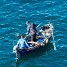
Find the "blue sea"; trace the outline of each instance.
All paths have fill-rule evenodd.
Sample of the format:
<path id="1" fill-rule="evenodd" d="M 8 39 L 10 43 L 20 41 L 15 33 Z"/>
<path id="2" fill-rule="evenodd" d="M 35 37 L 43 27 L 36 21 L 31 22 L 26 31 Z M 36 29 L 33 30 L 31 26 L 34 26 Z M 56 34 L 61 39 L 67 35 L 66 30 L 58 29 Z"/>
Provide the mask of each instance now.
<path id="1" fill-rule="evenodd" d="M 0 0 L 0 67 L 67 67 L 67 0 Z M 30 21 L 32 24 L 33 22 L 38 25 L 41 24 L 40 26 L 44 25 L 49 22 L 50 18 L 51 20 L 51 21 L 54 26 L 54 34 L 55 44 L 57 49 L 56 52 L 53 48 L 53 47 L 50 49 L 46 47 L 46 50 L 44 47 L 43 49 L 36 52 L 32 54 L 24 56 L 20 59 L 17 61 L 16 62 L 16 57 L 12 50 L 13 50 L 13 46 L 16 45 L 17 42 L 19 38 L 16 36 L 19 34 L 25 34 L 26 32 L 26 21 Z M 51 45 L 53 44 L 48 44 Z"/>

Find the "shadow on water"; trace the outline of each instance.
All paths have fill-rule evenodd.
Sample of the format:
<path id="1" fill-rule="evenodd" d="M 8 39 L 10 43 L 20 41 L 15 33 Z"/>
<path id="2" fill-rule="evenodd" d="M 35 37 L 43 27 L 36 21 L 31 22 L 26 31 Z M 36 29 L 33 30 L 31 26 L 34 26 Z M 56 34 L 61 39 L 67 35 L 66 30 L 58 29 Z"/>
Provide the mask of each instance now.
<path id="1" fill-rule="evenodd" d="M 53 49 L 53 43 L 50 43 L 46 45 L 40 49 L 32 53 L 27 54 L 22 56 L 22 57 L 17 60 L 16 61 L 16 67 L 20 66 L 18 65 L 21 64 L 23 62 L 24 62 L 32 58 L 34 59 L 34 58 L 42 56 L 42 55 L 52 49 Z"/>

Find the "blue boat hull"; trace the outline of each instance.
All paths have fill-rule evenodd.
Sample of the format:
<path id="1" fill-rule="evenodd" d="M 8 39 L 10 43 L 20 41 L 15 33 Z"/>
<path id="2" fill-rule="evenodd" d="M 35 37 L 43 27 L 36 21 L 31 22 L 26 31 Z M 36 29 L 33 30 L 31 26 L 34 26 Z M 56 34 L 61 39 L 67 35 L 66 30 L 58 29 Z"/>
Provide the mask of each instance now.
<path id="1" fill-rule="evenodd" d="M 20 49 L 18 51 L 20 55 L 20 56 L 31 53 L 36 51 L 42 48 L 42 46 L 38 46 L 37 48 L 34 48 L 30 50 L 22 49 L 24 50 Z"/>

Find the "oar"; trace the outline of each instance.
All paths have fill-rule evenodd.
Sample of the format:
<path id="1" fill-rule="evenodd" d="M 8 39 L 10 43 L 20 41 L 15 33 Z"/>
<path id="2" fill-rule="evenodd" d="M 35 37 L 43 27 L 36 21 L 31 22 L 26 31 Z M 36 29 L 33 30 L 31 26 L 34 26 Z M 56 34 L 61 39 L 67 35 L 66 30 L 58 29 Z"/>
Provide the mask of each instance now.
<path id="1" fill-rule="evenodd" d="M 38 24 L 36 28 L 37 28 L 43 23 L 39 23 L 41 24 Z"/>
<path id="2" fill-rule="evenodd" d="M 20 34 L 18 33 L 16 33 L 17 38 Z"/>
<path id="3" fill-rule="evenodd" d="M 56 48 L 54 37 L 53 32 L 54 29 L 52 23 L 51 26 L 50 25 L 52 32 L 52 36 L 53 42 L 54 50 L 58 50 Z"/>
<path id="4" fill-rule="evenodd" d="M 54 36 L 52 32 L 53 43 L 54 49 L 55 50 L 57 50 L 56 47 L 54 39 Z"/>

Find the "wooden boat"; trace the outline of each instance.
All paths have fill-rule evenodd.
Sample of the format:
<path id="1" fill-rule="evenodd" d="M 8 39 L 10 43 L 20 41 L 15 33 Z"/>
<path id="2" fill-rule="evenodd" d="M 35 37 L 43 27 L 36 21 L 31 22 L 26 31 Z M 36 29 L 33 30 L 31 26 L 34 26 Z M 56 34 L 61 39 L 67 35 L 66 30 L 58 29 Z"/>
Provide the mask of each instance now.
<path id="1" fill-rule="evenodd" d="M 36 38 L 37 39 L 36 42 L 28 41 L 28 45 L 29 43 L 30 47 L 25 49 L 20 49 L 16 50 L 16 46 L 13 47 L 13 52 L 15 52 L 17 57 L 22 56 L 22 55 L 34 52 L 40 49 L 46 45 L 47 45 L 47 44 L 49 41 L 52 35 L 53 31 L 52 28 L 53 30 L 53 25 L 49 23 L 50 24 L 47 24 L 41 27 L 40 30 L 38 30 Z"/>

